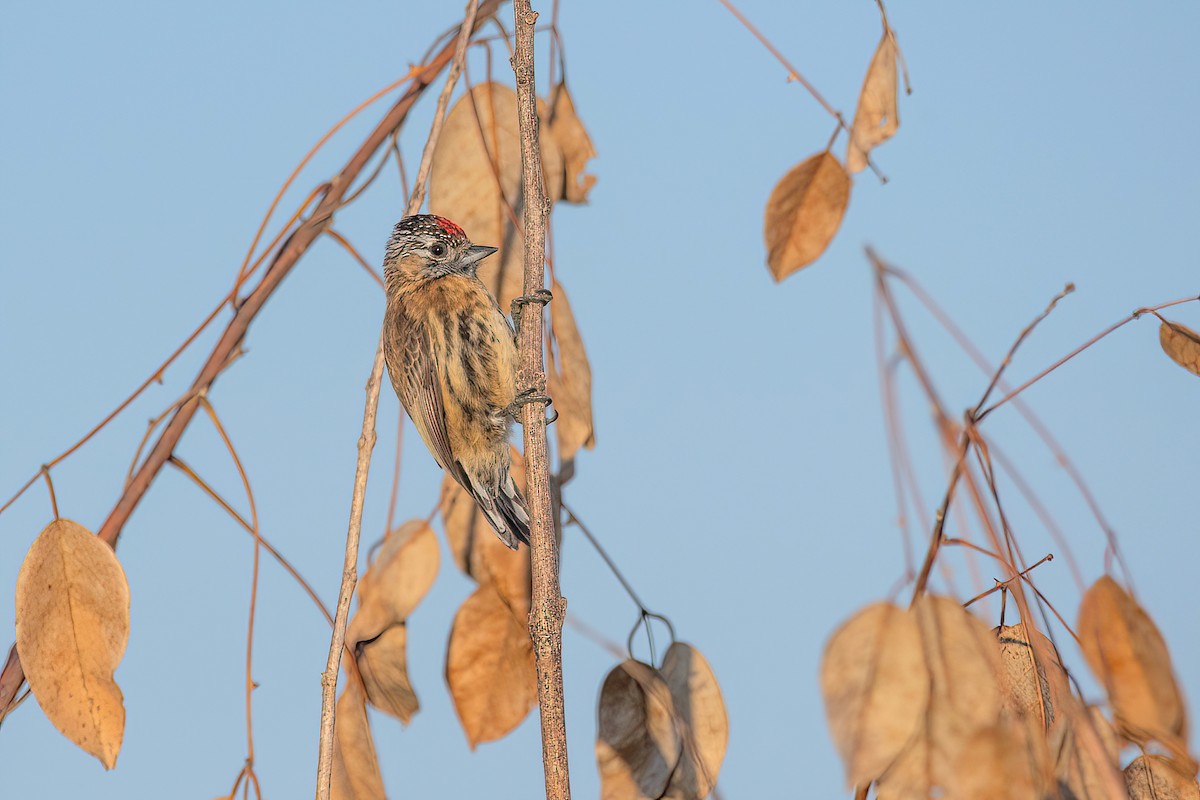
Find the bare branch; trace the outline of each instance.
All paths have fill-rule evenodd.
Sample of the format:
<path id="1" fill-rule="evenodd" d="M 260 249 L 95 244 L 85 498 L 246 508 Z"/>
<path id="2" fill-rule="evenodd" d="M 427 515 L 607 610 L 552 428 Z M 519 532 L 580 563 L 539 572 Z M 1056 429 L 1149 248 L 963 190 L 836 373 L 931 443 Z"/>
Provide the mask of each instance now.
<path id="1" fill-rule="evenodd" d="M 562 631 L 567 603 L 560 593 L 558 553 L 552 505 L 547 445 L 546 378 L 544 359 L 545 245 L 549 204 L 544 191 L 535 82 L 534 37 L 537 16 L 528 0 L 513 0 L 516 40 L 513 64 L 516 81 L 523 174 L 524 218 L 524 290 L 526 299 L 535 300 L 519 317 L 517 387 L 528 401 L 522 407 L 528 500 L 531 519 L 532 579 L 532 603 L 529 625 L 536 656 L 537 678 L 547 800 L 569 800 L 570 792 L 562 675 Z"/>

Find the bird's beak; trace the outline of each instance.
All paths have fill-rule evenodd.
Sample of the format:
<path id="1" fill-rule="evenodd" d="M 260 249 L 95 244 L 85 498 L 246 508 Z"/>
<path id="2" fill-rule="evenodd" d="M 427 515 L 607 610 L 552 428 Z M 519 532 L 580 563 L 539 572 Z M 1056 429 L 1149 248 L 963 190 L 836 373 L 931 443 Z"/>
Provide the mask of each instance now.
<path id="1" fill-rule="evenodd" d="M 479 245 L 475 245 L 468 248 L 461 260 L 462 265 L 473 266 L 487 257 L 497 252 L 499 248 Z"/>

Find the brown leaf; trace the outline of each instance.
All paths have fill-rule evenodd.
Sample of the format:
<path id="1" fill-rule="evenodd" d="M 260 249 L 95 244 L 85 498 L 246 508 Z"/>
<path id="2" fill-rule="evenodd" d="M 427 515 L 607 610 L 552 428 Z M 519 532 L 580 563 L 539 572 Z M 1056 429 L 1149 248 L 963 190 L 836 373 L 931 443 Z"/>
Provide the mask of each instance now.
<path id="1" fill-rule="evenodd" d="M 845 766 L 847 785 L 864 784 L 878 777 L 899 754 L 917 727 L 928 704 L 929 677 L 915 617 L 889 604 L 879 602 L 860 611 L 834 633 L 824 651 L 821 668 L 821 688 L 830 730 Z"/>
<path id="2" fill-rule="evenodd" d="M 453 623 L 447 653 L 446 677 L 456 709 L 471 748 L 478 744 L 502 738 L 521 723 L 536 703 L 536 677 L 533 648 L 527 628 L 518 622 L 492 583 L 484 583 L 460 607 Z"/>
<path id="3" fill-rule="evenodd" d="M 1065 787 L 1064 797 L 1068 800 L 1127 800 L 1118 762 L 1120 743 L 1114 730 L 1097 707 L 1084 705 L 1070 694 L 1059 707 L 1060 721 L 1052 735 L 1050 746 L 1052 753 L 1057 753 L 1055 774 L 1061 786 Z"/>
<path id="4" fill-rule="evenodd" d="M 1164 321 L 1160 326 L 1160 343 L 1163 350 L 1170 358 L 1193 374 L 1200 375 L 1200 334 L 1179 323 Z"/>
<path id="5" fill-rule="evenodd" d="M 495 83 L 478 84 L 456 102 L 446 118 L 433 158 L 429 194 L 429 211 L 455 220 L 476 244 L 495 246 L 501 251 L 483 262 L 478 274 L 507 313 L 513 298 L 523 294 L 523 233 L 513 225 L 513 213 L 519 223 L 524 205 L 516 96 L 513 88 Z M 559 200 L 565 187 L 563 153 L 548 124 L 541 125 L 544 182 L 550 202 Z M 539 114 L 544 116 L 543 104 L 539 102 Z"/>
<path id="6" fill-rule="evenodd" d="M 554 142 L 562 152 L 564 167 L 564 184 L 561 188 L 555 187 L 547 178 L 547 189 L 552 198 L 575 204 L 585 203 L 590 190 L 597 180 L 595 176 L 583 174 L 588 161 L 597 155 L 585 128 L 576 113 L 573 101 L 564 82 L 559 82 L 551 92 L 548 126 L 543 119 L 544 128 L 551 134 Z"/>
<path id="7" fill-rule="evenodd" d="M 954 779 L 952 772 L 968 742 L 977 734 L 998 724 L 1002 703 L 997 681 L 1001 666 L 994 638 L 986 626 L 950 598 L 926 595 L 919 599 L 910 613 L 915 613 L 930 682 L 929 705 L 922 724 L 908 746 L 879 780 L 879 795 L 890 799 L 928 797 L 932 786 L 947 787 Z"/>
<path id="8" fill-rule="evenodd" d="M 407 723 L 419 708 L 419 702 L 407 675 L 406 641 L 407 635 L 405 621 L 430 588 L 438 570 L 440 558 L 436 536 L 425 520 L 410 520 L 387 534 L 379 551 L 359 583 L 359 608 L 348 625 L 346 642 L 357 661 L 367 697 L 373 705 Z"/>
<path id="9" fill-rule="evenodd" d="M 439 569 L 440 557 L 436 534 L 425 520 L 415 519 L 407 521 L 387 534 L 367 570 L 358 583 L 359 608 L 349 627 L 364 635 L 347 641 L 359 641 L 372 638 L 391 624 L 405 621 L 431 588 Z"/>
<path id="10" fill-rule="evenodd" d="M 858 173 L 866 167 L 869 151 L 894 135 L 899 125 L 897 96 L 898 92 L 897 62 L 898 48 L 893 32 L 887 27 L 870 63 L 861 91 L 847 151 L 846 164 L 850 173 Z"/>
<path id="11" fill-rule="evenodd" d="M 1135 759 L 1124 771 L 1130 800 L 1200 800 L 1200 786 L 1195 778 L 1176 769 L 1169 759 L 1155 755 L 1142 755 Z"/>
<path id="12" fill-rule="evenodd" d="M 368 699 L 373 706 L 394 716 L 407 726 L 420 707 L 419 700 L 411 684 L 407 670 L 407 626 L 403 622 L 389 627 L 375 639 L 368 642 L 361 642 L 356 649 L 356 661 Z"/>
<path id="13" fill-rule="evenodd" d="M 661 675 L 670 689 L 683 748 L 678 764 L 662 797 L 666 800 L 690 800 L 707 797 L 716 785 L 728 742 L 728 718 L 718 682 L 711 668 L 701 653 L 687 643 L 675 642 L 668 649 L 663 661 Z"/>
<path id="14" fill-rule="evenodd" d="M 556 281 L 553 285 L 554 300 L 551 305 L 552 338 L 557 352 L 557 359 L 548 353 L 546 363 L 548 389 L 559 417 L 554 426 L 558 442 L 560 462 L 570 460 L 580 448 L 592 449 L 595 445 L 591 393 L 591 370 L 586 351 L 564 288 Z"/>
<path id="15" fill-rule="evenodd" d="M 531 569 L 529 548 L 525 547 L 513 552 L 500 541 L 473 499 L 452 479 L 447 476 L 443 480 L 440 511 L 452 554 L 460 569 L 481 584 L 492 583 L 511 610 L 518 623 L 524 625 L 528 617 L 531 600 Z M 524 493 L 526 486 L 524 460 L 519 452 L 511 448 L 512 463 L 510 471 L 519 489 Z"/>
<path id="16" fill-rule="evenodd" d="M 62 518 L 51 523 L 34 541 L 21 567 L 16 586 L 16 640 L 26 678 L 40 706 L 57 729 L 111 770 L 115 764 L 122 742 L 125 717 L 122 693 L 112 676 L 123 655 L 129 636 L 129 589 L 125 574 L 112 549 L 77 523 Z"/>
<path id="17" fill-rule="evenodd" d="M 610 671 L 605 680 L 599 697 L 596 754 L 601 780 L 601 800 L 655 800 L 661 797 L 680 759 L 681 741 L 675 722 L 676 711 L 670 690 L 660 675 L 649 666 L 633 660 L 627 660 Z"/>
<path id="18" fill-rule="evenodd" d="M 1005 720 L 995 725 L 978 731 L 965 744 L 959 753 L 956 763 L 947 778 L 946 795 L 957 800 L 1026 800 L 1045 797 L 1047 786 L 1045 771 L 1046 764 L 1031 753 L 1031 743 L 1027 737 L 1029 728 L 1013 720 Z"/>
<path id="19" fill-rule="evenodd" d="M 1018 624 L 993 629 L 1001 654 L 1001 660 L 1006 678 L 1005 706 L 1020 715 L 1033 719 L 1041 730 L 1048 731 L 1056 723 L 1056 709 L 1070 690 L 1067 677 L 1052 643 L 1040 632 L 1030 629 L 1038 645 L 1036 651 L 1030 645 L 1025 626 Z"/>
<path id="20" fill-rule="evenodd" d="M 1150 617 L 1112 578 L 1104 576 L 1085 593 L 1079 612 L 1078 633 L 1085 657 L 1093 672 L 1104 686 L 1114 713 L 1114 721 L 1121 734 L 1135 743 L 1144 744 L 1151 738 L 1175 750 L 1182 750 L 1187 737 L 1186 711 L 1173 671 L 1166 644 Z"/>
<path id="21" fill-rule="evenodd" d="M 386 796 L 380 769 L 367 714 L 365 697 L 357 681 L 350 675 L 337 704 L 335 720 L 333 766 L 331 786 L 331 800 L 383 800 Z"/>
<path id="22" fill-rule="evenodd" d="M 788 172 L 774 188 L 766 206 L 764 235 L 768 252 L 767 260 L 775 280 L 779 281 L 816 260 L 831 242 L 839 227 L 848 203 L 851 183 L 849 175 L 835 156 L 827 151 L 814 155 Z"/>

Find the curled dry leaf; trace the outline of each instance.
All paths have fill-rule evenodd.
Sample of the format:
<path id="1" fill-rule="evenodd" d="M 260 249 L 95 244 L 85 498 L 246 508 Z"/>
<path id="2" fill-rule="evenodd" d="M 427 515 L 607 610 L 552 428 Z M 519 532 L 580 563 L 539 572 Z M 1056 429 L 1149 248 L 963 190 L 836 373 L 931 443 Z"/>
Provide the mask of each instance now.
<path id="1" fill-rule="evenodd" d="M 601 799 L 606 800 L 658 800 L 666 789 L 681 755 L 681 739 L 675 722 L 676 712 L 671 690 L 656 670 L 641 662 L 627 660 L 610 671 L 605 680 L 599 697 L 596 754 L 601 780 Z"/>
<path id="2" fill-rule="evenodd" d="M 929 694 L 929 677 L 915 617 L 890 604 L 878 603 L 861 610 L 834 633 L 824 651 L 820 679 L 829 727 L 846 769 L 847 785 L 865 784 L 879 776 L 897 757 L 916 729 L 928 704 Z"/>
<path id="3" fill-rule="evenodd" d="M 959 762 L 962 751 L 975 735 L 992 727 L 999 721 L 1002 699 L 997 683 L 1001 669 L 999 653 L 990 629 L 951 598 L 927 595 L 919 598 L 911 612 L 916 618 L 930 686 L 929 702 L 923 721 L 905 749 L 879 780 L 879 797 L 892 799 L 927 798 L 932 787 L 947 787 L 955 780 L 951 772 Z"/>
<path id="4" fill-rule="evenodd" d="M 367 714 L 365 697 L 357 681 L 351 676 L 347 681 L 336 707 L 331 795 L 332 800 L 383 800 L 386 796 L 380 769 Z"/>
<path id="5" fill-rule="evenodd" d="M 407 725 L 420 708 L 420 702 L 412 686 L 407 670 L 407 626 L 402 622 L 388 628 L 369 642 L 360 642 L 355 649 L 357 666 L 362 679 L 367 697 L 373 706 L 395 717 Z"/>
<path id="6" fill-rule="evenodd" d="M 536 703 L 536 677 L 533 648 L 526 626 L 518 622 L 493 584 L 482 584 L 461 606 L 452 625 L 447 655 L 446 678 L 456 710 L 471 748 L 478 744 L 502 738 L 521 723 Z"/>
<path id="7" fill-rule="evenodd" d="M 530 551 L 527 546 L 513 552 L 501 542 L 483 516 L 474 500 L 452 479 L 447 476 L 443 479 L 442 492 L 439 507 L 451 551 L 458 567 L 480 584 L 493 584 L 520 624 L 524 625 L 528 617 L 531 600 L 531 574 Z M 519 489 L 524 492 L 526 488 L 524 459 L 515 448 L 511 448 L 512 463 L 510 471 Z"/>
<path id="8" fill-rule="evenodd" d="M 548 129 L 552 136 L 552 143 L 561 151 L 564 168 L 564 184 L 561 188 L 553 187 L 547 179 L 547 190 L 550 197 L 577 204 L 585 203 L 591 188 L 596 182 L 596 176 L 584 174 L 587 162 L 596 156 L 593 144 L 585 128 L 579 119 L 565 82 L 560 82 L 553 89 L 550 95 Z"/>
<path id="9" fill-rule="evenodd" d="M 1135 759 L 1124 771 L 1130 800 L 1200 800 L 1200 786 L 1194 776 L 1179 771 L 1169 759 L 1155 755 L 1142 755 Z"/>
<path id="10" fill-rule="evenodd" d="M 768 264 L 775 280 L 779 281 L 816 260 L 831 242 L 839 227 L 849 200 L 851 178 L 836 157 L 827 151 L 814 155 L 788 172 L 774 188 L 766 206 L 764 231 Z"/>
<path id="11" fill-rule="evenodd" d="M 107 770 L 114 767 L 122 742 L 125 717 L 122 692 L 112 676 L 124 653 L 129 633 L 129 589 L 125 574 L 112 549 L 79 524 L 60 518 L 44 529 L 31 546 L 18 574 L 15 599 L 16 643 L 30 688 L 47 717 L 61 733 L 101 761 Z"/>
<path id="12" fill-rule="evenodd" d="M 556 282 L 552 285 L 554 299 L 551 305 L 552 338 L 557 352 L 557 360 L 549 353 L 546 359 L 548 389 L 559 417 L 555 425 L 560 461 L 570 460 L 580 448 L 592 449 L 595 443 L 592 408 L 590 363 L 566 293 L 562 285 Z"/>
<path id="13" fill-rule="evenodd" d="M 1188 734 L 1185 707 L 1174 675 L 1165 641 L 1149 616 L 1112 578 L 1105 576 L 1098 580 L 1086 593 L 1081 604 L 1077 629 L 1084 655 L 1093 672 L 1104 686 L 1113 710 L 1116 727 L 1127 739 L 1143 745 L 1151 738 L 1181 753 Z"/>
<path id="14" fill-rule="evenodd" d="M 668 649 L 664 657 L 661 674 L 670 690 L 676 715 L 675 719 L 682 745 L 681 755 L 663 797 L 667 800 L 690 800 L 708 797 L 716 785 L 728 742 L 728 718 L 718 682 L 709 664 L 700 652 L 686 643 L 675 642 Z"/>
<path id="15" fill-rule="evenodd" d="M 1200 375 L 1200 334 L 1179 323 L 1164 321 L 1160 326 L 1160 343 L 1163 350 L 1170 358 L 1193 374 Z"/>
<path id="16" fill-rule="evenodd" d="M 885 26 L 883 36 L 871 60 L 861 91 L 847 150 L 846 162 L 849 173 L 858 173 L 866 167 L 870 150 L 893 136 L 899 127 L 898 104 L 898 81 L 897 68 L 898 48 L 893 31 Z"/>
<path id="17" fill-rule="evenodd" d="M 483 262 L 478 275 L 498 299 L 501 308 L 508 312 L 513 298 L 523 294 L 523 235 L 519 225 L 524 205 L 516 95 L 512 88 L 496 83 L 477 84 L 455 104 L 447 116 L 433 157 L 429 197 L 430 212 L 451 218 L 464 228 L 474 242 L 498 247 L 500 252 Z M 555 117 L 547 121 L 546 105 L 539 101 L 540 133 L 544 182 L 548 201 L 583 202 L 593 179 L 580 175 L 592 148 L 564 87 L 556 97 Z"/>
<path id="18" fill-rule="evenodd" d="M 367 698 L 376 707 L 391 714 L 407 724 L 419 708 L 419 702 L 408 678 L 406 651 L 406 620 L 428 591 L 436 577 L 440 559 L 436 535 L 424 520 L 410 520 L 387 534 L 377 555 L 359 583 L 359 607 L 347 629 L 346 645 L 354 655 L 361 674 Z"/>

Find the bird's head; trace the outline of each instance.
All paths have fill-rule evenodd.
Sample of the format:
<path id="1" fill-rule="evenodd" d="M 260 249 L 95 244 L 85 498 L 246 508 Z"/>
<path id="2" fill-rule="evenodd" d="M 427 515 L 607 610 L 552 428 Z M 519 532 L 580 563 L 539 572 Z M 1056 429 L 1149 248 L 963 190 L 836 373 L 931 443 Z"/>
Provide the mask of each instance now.
<path id="1" fill-rule="evenodd" d="M 395 226 L 387 245 L 384 263 L 384 273 L 389 287 L 395 283 L 438 278 L 452 274 L 474 275 L 483 259 L 497 251 L 495 247 L 472 245 L 462 228 L 448 219 L 435 215 L 413 215 L 402 218 Z"/>

